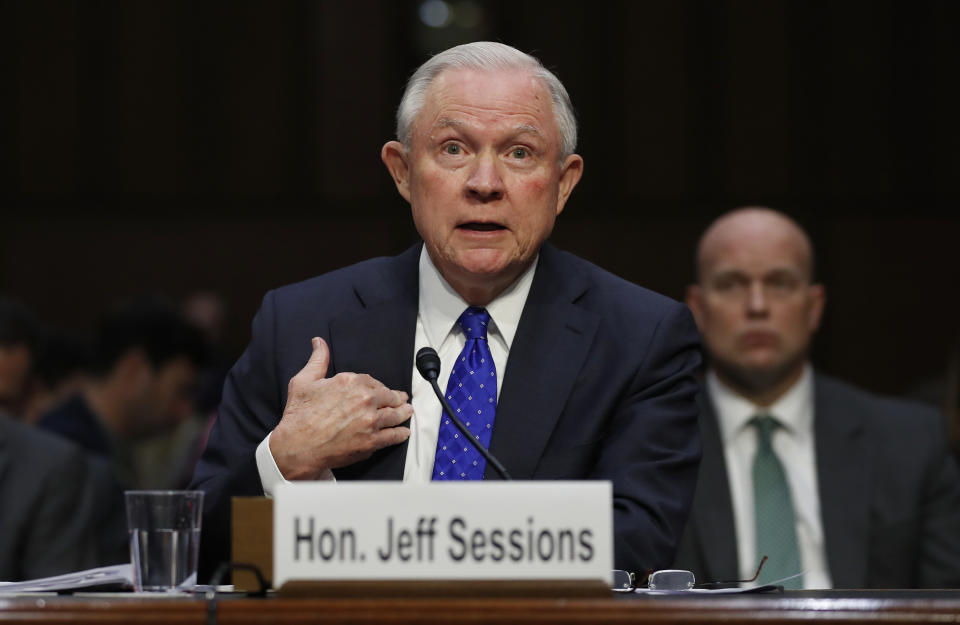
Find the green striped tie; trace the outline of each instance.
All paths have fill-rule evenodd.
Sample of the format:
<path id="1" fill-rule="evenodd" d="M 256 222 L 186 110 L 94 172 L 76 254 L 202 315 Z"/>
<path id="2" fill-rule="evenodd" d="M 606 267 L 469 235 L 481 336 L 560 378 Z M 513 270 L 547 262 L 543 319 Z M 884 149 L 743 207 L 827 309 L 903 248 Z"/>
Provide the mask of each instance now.
<path id="1" fill-rule="evenodd" d="M 791 494 L 784 468 L 772 447 L 771 438 L 774 429 L 780 426 L 779 422 L 771 416 L 756 416 L 751 421 L 757 432 L 757 449 L 753 464 L 753 473 L 757 563 L 765 554 L 769 558 L 764 566 L 758 583 L 767 583 L 802 572 Z M 785 588 L 798 589 L 803 587 L 802 576 L 783 583 Z"/>

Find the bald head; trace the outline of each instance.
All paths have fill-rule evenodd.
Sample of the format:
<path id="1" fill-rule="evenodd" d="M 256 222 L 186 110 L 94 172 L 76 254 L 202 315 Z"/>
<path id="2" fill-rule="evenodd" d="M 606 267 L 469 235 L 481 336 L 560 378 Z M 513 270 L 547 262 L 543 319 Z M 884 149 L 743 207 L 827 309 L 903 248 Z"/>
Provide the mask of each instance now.
<path id="1" fill-rule="evenodd" d="M 735 210 L 717 219 L 702 236 L 697 251 L 698 283 L 688 289 L 687 302 L 693 312 L 711 358 L 711 367 L 723 382 L 758 405 L 768 406 L 790 388 L 803 372 L 810 342 L 819 325 L 825 299 L 823 287 L 812 283 L 813 263 L 812 245 L 807 235 L 797 223 L 781 213 L 767 208 L 749 207 Z"/>
<path id="2" fill-rule="evenodd" d="M 701 236 L 697 249 L 696 266 L 698 282 L 702 282 L 711 267 L 746 247 L 775 247 L 790 256 L 803 273 L 805 280 L 812 280 L 814 265 L 813 249 L 809 237 L 796 221 L 780 212 L 764 207 L 742 207 L 729 212 L 716 219 Z"/>

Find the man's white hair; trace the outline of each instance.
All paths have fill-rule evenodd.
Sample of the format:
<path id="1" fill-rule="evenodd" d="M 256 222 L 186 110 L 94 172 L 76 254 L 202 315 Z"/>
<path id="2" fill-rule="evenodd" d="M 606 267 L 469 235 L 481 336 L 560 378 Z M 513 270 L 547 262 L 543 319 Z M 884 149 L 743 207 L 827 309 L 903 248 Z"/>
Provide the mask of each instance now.
<path id="1" fill-rule="evenodd" d="M 505 44 L 494 42 L 473 42 L 454 47 L 433 56 L 418 68 L 408 82 L 397 112 L 397 139 L 409 150 L 414 122 L 422 109 L 426 93 L 435 78 L 447 69 L 465 69 L 487 71 L 497 71 L 523 69 L 530 71 L 531 75 L 542 80 L 551 94 L 554 114 L 561 139 L 562 159 L 575 152 L 577 140 L 577 124 L 569 96 L 561 81 L 536 58 Z"/>

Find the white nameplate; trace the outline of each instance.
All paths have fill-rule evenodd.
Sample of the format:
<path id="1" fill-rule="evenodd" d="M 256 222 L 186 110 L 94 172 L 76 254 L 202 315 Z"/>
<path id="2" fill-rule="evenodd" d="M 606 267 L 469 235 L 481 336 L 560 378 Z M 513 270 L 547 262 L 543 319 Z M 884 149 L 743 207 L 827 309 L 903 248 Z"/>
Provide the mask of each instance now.
<path id="1" fill-rule="evenodd" d="M 323 580 L 472 579 L 476 580 L 563 579 L 597 579 L 612 582 L 612 488 L 610 482 L 586 481 L 528 481 L 524 482 L 452 482 L 417 485 L 392 482 L 306 482 L 282 484 L 275 490 L 274 515 L 274 587 L 290 580 Z"/>

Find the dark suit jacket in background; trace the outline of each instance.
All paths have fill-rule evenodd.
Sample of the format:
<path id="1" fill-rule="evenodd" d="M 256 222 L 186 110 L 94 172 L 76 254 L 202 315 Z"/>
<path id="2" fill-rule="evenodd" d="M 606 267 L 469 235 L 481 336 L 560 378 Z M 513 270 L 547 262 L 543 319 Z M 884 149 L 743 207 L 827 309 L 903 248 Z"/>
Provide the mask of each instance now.
<path id="1" fill-rule="evenodd" d="M 815 375 L 814 436 L 820 504 L 827 562 L 835 588 L 960 588 L 960 479 L 955 461 L 948 451 L 941 420 L 934 410 L 920 404 L 875 396 L 823 375 Z M 675 565 L 693 571 L 700 582 L 739 579 L 739 571 L 733 512 L 716 411 L 704 392 L 700 397 L 703 456 L 692 514 Z"/>
<path id="2" fill-rule="evenodd" d="M 97 535 L 98 565 L 104 566 L 129 561 L 130 557 L 124 491 L 136 488 L 129 451 L 122 447 L 97 415 L 82 393 L 78 393 L 42 416 L 36 426 L 63 438 L 83 449 L 90 473 L 90 480 L 96 503 L 92 522 Z"/>
<path id="3" fill-rule="evenodd" d="M 95 541 L 91 525 L 91 514 L 94 503 L 88 477 L 88 466 L 80 449 L 57 437 L 16 421 L 6 415 L 0 415 L 0 581 L 16 581 L 64 573 L 89 568 L 97 564 Z"/>
<path id="4" fill-rule="evenodd" d="M 700 453 L 695 398 L 699 340 L 692 317 L 683 305 L 629 283 L 548 244 L 543 249 L 504 372 L 490 448 L 516 479 L 606 479 L 614 484 L 615 565 L 633 570 L 669 566 L 688 513 Z M 254 449 L 278 422 L 285 406 L 288 382 L 304 365 L 311 352 L 311 336 L 322 336 L 332 348 L 329 375 L 347 371 L 368 373 L 389 387 L 410 393 L 418 302 L 418 261 L 422 245 L 417 245 L 398 257 L 374 259 L 268 293 L 253 323 L 252 342 L 227 377 L 218 419 L 194 476 L 193 486 L 207 491 L 201 545 L 201 580 L 229 553 L 229 497 L 262 495 Z M 402 480 L 407 443 L 380 450 L 369 459 L 334 471 L 338 480 L 365 479 Z M 496 477 L 488 465 L 486 478 Z"/>
<path id="5" fill-rule="evenodd" d="M 82 393 L 76 393 L 61 404 L 56 406 L 44 414 L 37 423 L 37 427 L 58 435 L 72 442 L 92 454 L 98 455 L 109 461 L 114 456 L 116 443 L 99 417 L 94 412 Z"/>

